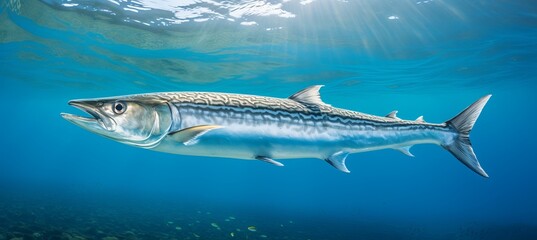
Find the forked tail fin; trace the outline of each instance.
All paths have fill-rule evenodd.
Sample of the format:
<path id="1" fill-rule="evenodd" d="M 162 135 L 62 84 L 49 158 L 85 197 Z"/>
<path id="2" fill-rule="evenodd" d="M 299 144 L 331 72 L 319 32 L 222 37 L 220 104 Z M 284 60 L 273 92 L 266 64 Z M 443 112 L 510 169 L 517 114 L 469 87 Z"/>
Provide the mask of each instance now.
<path id="1" fill-rule="evenodd" d="M 458 133 L 458 135 L 454 141 L 448 144 L 441 145 L 470 169 L 484 177 L 488 177 L 487 173 L 482 168 L 474 152 L 469 138 L 469 134 L 473 127 L 483 108 L 491 96 L 492 95 L 486 95 L 475 102 L 453 118 L 447 121 L 446 125 L 454 128 Z"/>

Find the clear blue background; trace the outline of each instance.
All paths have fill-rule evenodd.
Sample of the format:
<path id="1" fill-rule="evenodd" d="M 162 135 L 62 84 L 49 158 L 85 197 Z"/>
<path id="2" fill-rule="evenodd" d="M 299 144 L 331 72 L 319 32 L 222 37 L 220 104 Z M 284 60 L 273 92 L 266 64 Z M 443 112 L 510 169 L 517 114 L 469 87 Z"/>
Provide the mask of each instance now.
<path id="1" fill-rule="evenodd" d="M 0 88 L 2 137 L 0 143 L 0 221 L 6 222 L 0 229 L 0 236 L 13 236 L 14 226 L 24 225 L 28 231 L 46 234 L 51 228 L 68 232 L 67 226 L 83 229 L 96 211 L 100 214 L 95 223 L 106 235 L 115 236 L 131 229 L 142 238 L 164 231 L 171 237 L 193 238 L 193 232 L 205 239 L 228 238 L 238 228 L 251 238 L 294 239 L 416 239 L 513 239 L 530 239 L 537 236 L 537 180 L 535 111 L 537 84 L 537 5 L 531 1 L 318 1 L 303 5 L 293 1 L 277 5 L 295 17 L 252 15 L 231 21 L 217 19 L 166 26 L 135 24 L 130 20 L 151 21 L 145 14 L 112 16 L 97 13 L 90 7 L 63 7 L 60 1 L 25 1 L 19 6 L 13 1 L 3 1 L 0 16 Z M 441 148 L 433 145 L 414 146 L 414 159 L 395 151 L 389 150 L 350 155 L 346 163 L 352 174 L 343 174 L 318 159 L 284 160 L 285 168 L 278 168 L 261 162 L 173 155 L 129 147 L 84 131 L 60 118 L 59 112 L 80 113 L 66 104 L 71 99 L 160 91 L 219 91 L 284 97 L 313 84 L 327 85 L 321 90 L 323 100 L 333 106 L 379 115 L 398 109 L 400 118 L 413 119 L 423 114 L 428 122 L 444 122 L 486 93 L 493 95 L 470 135 L 476 154 L 490 178 L 485 179 L 472 172 Z M 76 216 L 83 220 L 62 222 L 65 216 Z M 240 21 L 257 21 L 255 26 L 240 25 Z M 90 238 L 92 233 L 76 230 L 77 234 Z M 248 232 L 246 226 L 257 226 L 257 232 Z M 211 226 L 212 222 L 221 224 L 221 231 Z M 236 221 L 225 222 L 229 216 L 236 216 Z M 102 1 L 103 8 L 115 5 Z"/>

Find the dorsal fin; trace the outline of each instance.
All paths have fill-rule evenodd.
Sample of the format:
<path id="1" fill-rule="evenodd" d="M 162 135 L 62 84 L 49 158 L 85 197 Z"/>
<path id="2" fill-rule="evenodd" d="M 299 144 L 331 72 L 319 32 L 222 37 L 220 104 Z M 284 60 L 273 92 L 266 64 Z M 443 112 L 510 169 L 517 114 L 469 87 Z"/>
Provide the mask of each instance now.
<path id="1" fill-rule="evenodd" d="M 304 89 L 296 93 L 289 97 L 289 99 L 305 104 L 316 105 L 329 105 L 324 103 L 321 99 L 319 91 L 321 87 L 325 86 L 323 85 L 315 85 Z"/>
<path id="2" fill-rule="evenodd" d="M 424 116 L 419 116 L 415 121 L 420 123 L 424 123 L 425 121 L 423 117 Z"/>
<path id="3" fill-rule="evenodd" d="M 395 115 L 399 112 L 396 110 L 395 110 L 391 112 L 384 117 L 395 119 L 399 119 L 398 120 L 400 119 Z"/>

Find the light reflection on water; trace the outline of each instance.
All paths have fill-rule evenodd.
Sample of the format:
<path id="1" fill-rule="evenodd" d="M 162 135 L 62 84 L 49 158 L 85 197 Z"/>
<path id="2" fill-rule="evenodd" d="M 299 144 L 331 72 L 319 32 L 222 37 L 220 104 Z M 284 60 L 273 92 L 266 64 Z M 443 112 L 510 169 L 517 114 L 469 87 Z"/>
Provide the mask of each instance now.
<path id="1" fill-rule="evenodd" d="M 2 35 L 1 42 L 6 44 L 4 76 L 15 79 L 32 79 L 26 73 L 18 71 L 9 58 L 22 59 L 48 79 L 45 84 L 65 86 L 92 86 L 96 89 L 125 83 L 143 88 L 148 87 L 165 90 L 173 83 L 181 83 L 185 85 L 224 82 L 237 85 L 245 83 L 278 85 L 296 83 L 301 87 L 305 85 L 333 83 L 340 86 L 357 86 L 368 91 L 423 89 L 437 86 L 466 87 L 500 84 L 512 79 L 529 80 L 518 73 L 530 65 L 536 54 L 528 50 L 537 39 L 536 35 L 524 34 L 524 38 L 513 38 L 532 27 L 516 13 L 504 6 L 502 16 L 507 16 L 502 25 L 491 21 L 496 17 L 485 9 L 499 9 L 499 4 L 461 1 L 290 1 L 114 1 L 50 0 L 21 2 L 12 0 L 3 4 L 11 11 L 3 11 L 2 29 L 10 33 Z M 517 23 L 521 30 L 512 32 L 509 23 Z"/>

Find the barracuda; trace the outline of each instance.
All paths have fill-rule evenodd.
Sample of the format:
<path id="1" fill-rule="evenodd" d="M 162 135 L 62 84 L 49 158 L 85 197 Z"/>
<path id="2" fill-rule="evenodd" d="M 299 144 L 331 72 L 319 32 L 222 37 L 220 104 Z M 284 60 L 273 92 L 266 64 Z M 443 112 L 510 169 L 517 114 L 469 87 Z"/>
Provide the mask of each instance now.
<path id="1" fill-rule="evenodd" d="M 484 177 L 489 177 L 479 163 L 470 143 L 469 134 L 474 124 L 491 95 L 484 96 L 453 118 L 443 123 L 437 124 L 425 122 L 422 117 L 412 121 L 399 119 L 395 111 L 383 117 L 332 107 L 321 100 L 319 92 L 322 85 L 315 85 L 298 92 L 286 99 L 248 95 L 204 92 L 178 92 L 143 94 L 95 99 L 73 100 L 68 103 L 88 113 L 92 117 L 83 117 L 62 113 L 63 118 L 89 131 L 125 144 L 173 154 L 220 157 L 263 161 L 279 166 L 284 165 L 275 159 L 317 158 L 322 159 L 339 170 L 348 173 L 345 161 L 349 154 L 384 149 L 395 149 L 411 157 L 410 148 L 417 144 L 435 144 L 443 147 L 469 168 Z"/>

